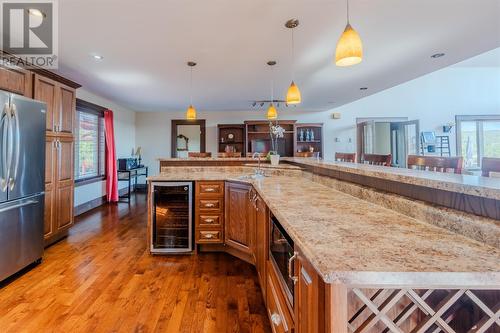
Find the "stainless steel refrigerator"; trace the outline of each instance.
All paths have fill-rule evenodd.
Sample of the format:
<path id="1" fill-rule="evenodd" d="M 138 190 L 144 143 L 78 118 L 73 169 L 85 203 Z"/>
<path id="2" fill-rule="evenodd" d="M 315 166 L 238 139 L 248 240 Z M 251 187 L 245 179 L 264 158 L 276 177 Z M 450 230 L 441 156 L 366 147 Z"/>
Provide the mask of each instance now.
<path id="1" fill-rule="evenodd" d="M 45 132 L 46 104 L 0 90 L 0 281 L 23 269 L 30 264 L 41 260 L 43 252 L 45 161 Z"/>

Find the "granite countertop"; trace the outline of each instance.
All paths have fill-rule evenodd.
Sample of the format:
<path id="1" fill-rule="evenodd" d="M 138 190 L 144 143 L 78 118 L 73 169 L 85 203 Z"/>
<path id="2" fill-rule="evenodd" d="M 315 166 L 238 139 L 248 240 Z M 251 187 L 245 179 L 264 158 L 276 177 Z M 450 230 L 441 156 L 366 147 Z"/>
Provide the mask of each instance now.
<path id="1" fill-rule="evenodd" d="M 500 200 L 500 178 L 496 178 L 449 173 L 445 173 L 399 168 L 362 164 L 358 163 L 338 162 L 296 157 L 285 157 L 281 160 L 307 166 L 319 167 L 339 171 L 351 173 L 409 184 L 476 196 L 498 200 Z"/>
<path id="2" fill-rule="evenodd" d="M 287 231 L 296 244 L 327 283 L 342 283 L 352 286 L 362 286 L 385 287 L 396 286 L 500 288 L 500 250 L 449 231 L 414 219 L 396 212 L 343 193 L 299 176 L 273 176 L 258 180 L 240 180 L 241 168 L 223 172 L 208 167 L 200 169 L 179 168 L 157 176 L 148 177 L 148 181 L 193 180 L 230 180 L 251 183 L 273 213 Z"/>

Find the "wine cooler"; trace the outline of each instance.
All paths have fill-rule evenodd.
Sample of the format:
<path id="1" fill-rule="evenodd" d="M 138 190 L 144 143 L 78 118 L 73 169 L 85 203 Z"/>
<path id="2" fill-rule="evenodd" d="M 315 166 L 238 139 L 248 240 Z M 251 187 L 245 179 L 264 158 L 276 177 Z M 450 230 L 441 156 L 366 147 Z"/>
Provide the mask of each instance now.
<path id="1" fill-rule="evenodd" d="M 156 254 L 175 253 L 184 253 L 193 251 L 193 226 L 192 215 L 193 207 L 192 192 L 193 184 L 190 182 L 154 182 L 151 187 L 152 195 L 152 220 L 151 229 L 152 235 L 151 252 Z"/>

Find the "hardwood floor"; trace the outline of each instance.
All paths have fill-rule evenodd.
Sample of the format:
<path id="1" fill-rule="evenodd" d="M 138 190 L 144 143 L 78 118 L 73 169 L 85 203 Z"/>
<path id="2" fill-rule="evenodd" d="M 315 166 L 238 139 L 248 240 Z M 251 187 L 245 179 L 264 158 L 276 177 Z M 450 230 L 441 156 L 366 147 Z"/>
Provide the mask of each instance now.
<path id="1" fill-rule="evenodd" d="M 137 194 L 132 200 L 131 204 L 121 203 L 117 205 L 104 206 L 83 215 L 77 219 L 77 224 L 71 229 L 69 237 L 47 249 L 42 263 L 11 281 L 0 286 L 0 332 L 211 332 L 271 332 L 255 269 L 250 265 L 226 254 L 203 254 L 188 256 L 152 257 L 146 250 L 146 210 L 145 195 Z"/>

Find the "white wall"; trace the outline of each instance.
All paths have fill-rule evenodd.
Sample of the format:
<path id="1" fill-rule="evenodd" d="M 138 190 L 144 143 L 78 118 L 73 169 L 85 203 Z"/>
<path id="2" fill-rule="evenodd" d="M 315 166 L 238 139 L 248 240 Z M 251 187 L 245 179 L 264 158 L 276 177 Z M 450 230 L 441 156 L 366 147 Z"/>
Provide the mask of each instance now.
<path id="1" fill-rule="evenodd" d="M 116 150 L 117 158 L 126 157 L 130 157 L 136 146 L 135 123 L 135 112 L 85 90 L 81 88 L 77 90 L 77 97 L 84 100 L 107 108 L 113 111 L 114 115 L 114 125 Z M 106 195 L 105 181 L 75 187 L 74 207 L 103 196 Z M 128 185 L 124 182 L 119 182 L 119 188 L 123 188 Z"/>
<path id="2" fill-rule="evenodd" d="M 406 117 L 410 120 L 420 119 L 420 131 L 433 131 L 440 133 L 444 124 L 455 121 L 455 115 L 474 114 L 500 114 L 500 67 L 486 67 L 459 65 L 443 69 L 346 105 L 324 112 L 308 112 L 298 109 L 279 110 L 279 119 L 294 119 L 300 122 L 324 122 L 325 159 L 333 159 L 335 152 L 354 152 L 356 148 L 356 117 Z M 183 110 L 167 112 L 136 112 L 136 135 L 137 145 L 144 148 L 144 163 L 149 166 L 152 173 L 158 173 L 158 157 L 170 157 L 170 128 L 172 119 L 183 119 L 185 115 Z M 231 112 L 203 111 L 203 105 L 197 105 L 199 119 L 207 119 L 207 151 L 216 152 L 216 124 L 233 123 L 241 123 L 245 120 L 265 119 L 265 110 L 257 110 Z M 450 135 L 452 154 L 455 154 L 455 127 Z M 333 112 L 341 112 L 341 119 L 333 120 L 331 116 Z"/>

